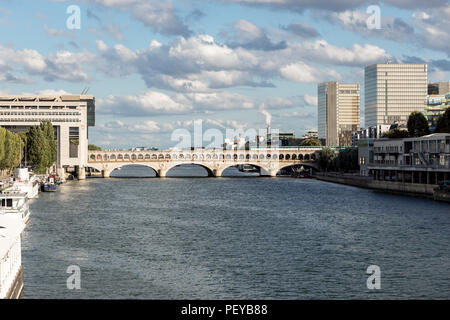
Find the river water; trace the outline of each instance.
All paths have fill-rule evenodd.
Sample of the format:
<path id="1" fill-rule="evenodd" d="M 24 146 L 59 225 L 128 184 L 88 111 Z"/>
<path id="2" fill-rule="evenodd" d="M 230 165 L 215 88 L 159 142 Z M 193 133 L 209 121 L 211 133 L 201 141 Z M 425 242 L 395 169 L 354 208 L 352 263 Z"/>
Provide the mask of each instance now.
<path id="1" fill-rule="evenodd" d="M 56 193 L 43 193 L 31 203 L 31 221 L 24 233 L 22 248 L 25 283 L 24 298 L 225 299 L 357 299 L 450 298 L 450 205 L 426 199 L 393 195 L 308 179 L 247 177 L 233 168 L 227 170 L 222 178 L 188 177 L 207 175 L 201 167 L 175 167 L 169 174 L 172 178 L 132 178 L 138 176 L 154 176 L 153 172 L 143 167 L 131 166 L 116 172 L 121 178 L 91 178 L 84 181 L 72 181 L 60 186 Z M 365 271 L 369 265 L 378 265 L 381 271 L 381 290 L 368 290 L 366 283 L 368 276 Z M 68 266 L 79 266 L 81 273 L 81 289 L 69 290 L 66 283 Z"/>

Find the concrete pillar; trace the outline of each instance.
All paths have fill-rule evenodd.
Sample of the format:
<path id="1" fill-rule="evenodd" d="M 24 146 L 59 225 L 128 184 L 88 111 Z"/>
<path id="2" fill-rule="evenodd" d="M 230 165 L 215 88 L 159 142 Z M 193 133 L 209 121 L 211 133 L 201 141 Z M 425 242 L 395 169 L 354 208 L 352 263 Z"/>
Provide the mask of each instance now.
<path id="1" fill-rule="evenodd" d="M 426 184 L 430 184 L 430 176 L 428 170 L 426 173 Z"/>
<path id="2" fill-rule="evenodd" d="M 276 169 L 267 169 L 261 168 L 260 171 L 260 176 L 265 176 L 276 177 L 278 170 Z"/>
<path id="3" fill-rule="evenodd" d="M 105 169 L 103 169 L 102 172 L 102 177 L 105 178 L 109 178 L 110 176 L 111 170 Z"/>
<path id="4" fill-rule="evenodd" d="M 415 176 L 414 178 L 415 173 L 413 170 L 411 173 L 411 183 L 415 183 Z"/>
<path id="5" fill-rule="evenodd" d="M 213 176 L 216 177 L 221 177 L 224 170 L 220 169 L 214 169 L 213 172 Z"/>
<path id="6" fill-rule="evenodd" d="M 157 172 L 157 176 L 160 177 L 166 177 L 168 170 L 166 169 L 158 169 Z"/>
<path id="7" fill-rule="evenodd" d="M 86 179 L 86 175 L 85 168 L 83 167 L 78 167 L 78 168 L 77 172 L 78 180 L 84 180 Z"/>
<path id="8" fill-rule="evenodd" d="M 402 183 L 405 183 L 405 171 L 402 171 Z"/>
<path id="9" fill-rule="evenodd" d="M 60 167 L 56 168 L 56 172 L 58 176 L 63 177 L 65 177 L 65 172 L 64 168 L 58 168 Z"/>

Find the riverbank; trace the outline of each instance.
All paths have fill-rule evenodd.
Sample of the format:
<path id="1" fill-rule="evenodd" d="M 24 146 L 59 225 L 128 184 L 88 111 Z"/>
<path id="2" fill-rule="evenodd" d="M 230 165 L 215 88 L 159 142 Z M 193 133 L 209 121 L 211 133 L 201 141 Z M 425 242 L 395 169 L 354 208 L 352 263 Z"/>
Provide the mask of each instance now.
<path id="1" fill-rule="evenodd" d="M 341 184 L 344 184 L 358 187 L 370 189 L 377 191 L 410 196 L 419 196 L 433 199 L 434 188 L 438 186 L 434 184 L 427 184 L 407 183 L 391 181 L 382 181 L 374 180 L 369 177 L 363 177 L 356 175 L 345 175 L 334 173 L 316 173 L 312 176 L 318 180 L 319 180 Z"/>

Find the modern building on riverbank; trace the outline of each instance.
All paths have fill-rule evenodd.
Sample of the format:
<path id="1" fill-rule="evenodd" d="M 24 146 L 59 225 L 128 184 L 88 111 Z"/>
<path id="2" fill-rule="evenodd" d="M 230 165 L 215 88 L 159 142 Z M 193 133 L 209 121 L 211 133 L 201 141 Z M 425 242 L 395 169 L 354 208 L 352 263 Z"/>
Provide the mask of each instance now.
<path id="1" fill-rule="evenodd" d="M 390 130 L 391 126 L 392 125 L 376 125 L 378 126 L 373 126 L 365 128 L 366 129 L 357 130 L 352 132 L 352 146 L 356 147 L 357 146 L 360 139 L 377 139 L 381 138 L 384 133 Z"/>
<path id="2" fill-rule="evenodd" d="M 427 75 L 427 64 L 399 64 L 385 63 L 372 65 L 365 67 L 365 125 L 368 127 L 372 126 L 392 124 L 398 122 L 406 121 L 410 114 L 414 111 L 423 112 L 423 103 L 426 98 L 428 90 Z"/>
<path id="3" fill-rule="evenodd" d="M 58 149 L 57 154 L 56 171 L 60 174 L 80 168 L 84 168 L 87 164 L 88 136 L 88 126 L 95 126 L 95 99 L 93 95 L 56 95 L 52 96 L 24 95 L 4 95 L 0 97 L 0 125 L 5 128 L 14 132 L 26 132 L 31 126 L 38 125 L 43 121 L 50 121 L 55 129 L 55 137 Z"/>
<path id="4" fill-rule="evenodd" d="M 373 176 L 375 180 L 403 182 L 404 183 L 432 184 L 436 185 L 440 181 L 446 180 L 450 179 L 450 134 L 446 133 L 437 133 L 421 137 L 398 139 L 381 139 L 373 141 L 373 162 L 369 163 L 367 167 L 369 174 Z"/>
<path id="5" fill-rule="evenodd" d="M 436 83 L 429 83 L 428 86 L 428 95 L 446 95 L 444 94 L 450 93 L 450 82 L 440 82 Z"/>
<path id="6" fill-rule="evenodd" d="M 337 82 L 326 82 L 318 85 L 318 137 L 325 146 L 352 146 L 352 132 L 360 129 L 360 84 L 344 84 Z"/>
<path id="7" fill-rule="evenodd" d="M 428 95 L 425 103 L 424 114 L 428 121 L 428 124 L 431 132 L 434 132 L 439 118 L 445 111 L 446 109 L 450 107 L 450 92 L 444 94 Z"/>

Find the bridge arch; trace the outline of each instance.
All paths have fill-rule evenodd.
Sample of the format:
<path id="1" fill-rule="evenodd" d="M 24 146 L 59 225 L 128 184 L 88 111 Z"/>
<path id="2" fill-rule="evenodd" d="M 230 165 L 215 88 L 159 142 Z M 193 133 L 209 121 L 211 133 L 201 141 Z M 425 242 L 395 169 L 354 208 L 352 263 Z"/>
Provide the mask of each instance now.
<path id="1" fill-rule="evenodd" d="M 166 176 L 167 176 L 172 169 L 176 167 L 179 167 L 185 165 L 195 165 L 204 168 L 206 171 L 208 176 L 214 176 L 214 169 L 207 165 L 208 164 L 198 162 L 196 161 L 184 161 L 181 163 L 175 163 L 168 166 L 162 171 L 164 171 L 163 175 Z"/>

